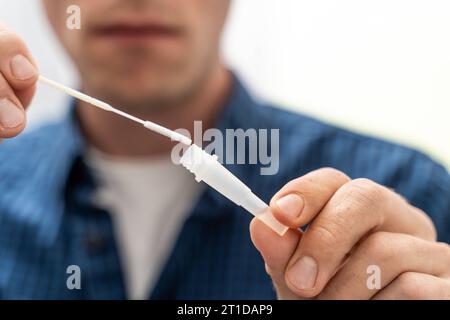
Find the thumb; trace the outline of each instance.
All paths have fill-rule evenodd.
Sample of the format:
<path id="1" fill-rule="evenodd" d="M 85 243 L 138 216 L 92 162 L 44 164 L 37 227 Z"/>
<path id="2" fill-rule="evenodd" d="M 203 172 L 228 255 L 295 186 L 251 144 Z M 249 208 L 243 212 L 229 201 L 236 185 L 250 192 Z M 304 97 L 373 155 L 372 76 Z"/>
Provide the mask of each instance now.
<path id="1" fill-rule="evenodd" d="M 250 234 L 253 243 L 262 256 L 265 262 L 267 272 L 272 279 L 279 299 L 300 299 L 287 286 L 285 280 L 285 270 L 290 259 L 296 249 L 302 234 L 300 230 L 289 229 L 282 237 L 268 227 L 262 221 L 255 217 L 251 222 L 250 227 Z"/>

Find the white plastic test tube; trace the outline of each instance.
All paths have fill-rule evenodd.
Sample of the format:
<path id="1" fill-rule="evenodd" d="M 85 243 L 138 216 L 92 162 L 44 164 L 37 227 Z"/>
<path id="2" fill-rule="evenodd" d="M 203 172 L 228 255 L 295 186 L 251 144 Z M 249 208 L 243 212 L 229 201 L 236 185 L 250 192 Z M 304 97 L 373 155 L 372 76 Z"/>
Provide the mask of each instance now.
<path id="1" fill-rule="evenodd" d="M 275 219 L 269 209 L 268 205 L 253 193 L 248 186 L 247 186 L 223 166 L 219 163 L 216 155 L 210 155 L 199 147 L 193 144 L 185 151 L 180 161 L 184 167 L 194 174 L 197 182 L 203 181 L 236 204 L 242 207 L 255 216 L 280 235 L 284 235 L 288 228 Z"/>

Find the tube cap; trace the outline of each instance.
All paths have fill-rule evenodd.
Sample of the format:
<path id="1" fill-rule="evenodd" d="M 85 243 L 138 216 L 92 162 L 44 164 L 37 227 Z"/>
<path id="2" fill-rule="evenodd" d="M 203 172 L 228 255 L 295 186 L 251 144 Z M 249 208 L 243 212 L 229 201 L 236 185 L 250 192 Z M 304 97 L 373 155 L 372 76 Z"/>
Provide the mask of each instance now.
<path id="1" fill-rule="evenodd" d="M 242 207 L 252 214 L 257 217 L 272 229 L 280 235 L 282 235 L 289 229 L 277 220 L 273 216 L 267 204 L 259 198 L 241 181 L 223 166 L 219 163 L 216 155 L 210 155 L 199 147 L 193 144 L 185 151 L 179 162 L 194 175 L 197 182 L 203 181 L 236 204 Z"/>

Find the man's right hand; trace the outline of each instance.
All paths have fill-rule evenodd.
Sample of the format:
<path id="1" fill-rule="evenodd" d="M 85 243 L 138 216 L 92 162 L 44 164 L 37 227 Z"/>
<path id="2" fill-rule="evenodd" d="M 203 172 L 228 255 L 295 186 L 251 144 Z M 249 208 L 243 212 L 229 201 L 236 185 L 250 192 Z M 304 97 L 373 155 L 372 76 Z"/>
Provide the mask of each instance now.
<path id="1" fill-rule="evenodd" d="M 24 42 L 15 34 L 0 24 L 0 141 L 4 138 L 8 138 L 16 136 L 25 128 L 26 118 L 25 110 L 30 103 L 35 92 L 38 73 L 35 63 Z"/>

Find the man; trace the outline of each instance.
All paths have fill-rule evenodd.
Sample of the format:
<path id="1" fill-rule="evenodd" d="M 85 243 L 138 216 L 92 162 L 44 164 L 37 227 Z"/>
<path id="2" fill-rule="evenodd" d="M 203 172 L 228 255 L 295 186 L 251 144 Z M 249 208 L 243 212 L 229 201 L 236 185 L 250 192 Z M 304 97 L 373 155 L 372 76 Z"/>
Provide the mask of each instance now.
<path id="1" fill-rule="evenodd" d="M 291 228 L 284 236 L 279 236 L 257 219 L 253 219 L 245 212 L 214 191 L 196 183 L 182 167 L 173 165 L 168 157 L 173 146 L 171 142 L 112 114 L 75 102 L 65 120 L 12 139 L 25 127 L 25 111 L 36 89 L 37 66 L 26 46 L 12 31 L 2 28 L 0 32 L 0 136 L 5 139 L 0 148 L 0 297 L 5 299 L 24 298 L 101 299 L 105 298 L 164 299 L 300 299 L 305 298 L 344 299 L 450 298 L 450 231 L 450 176 L 444 168 L 416 151 L 345 131 L 303 116 L 260 105 L 251 98 L 237 79 L 226 69 L 219 56 L 219 39 L 230 1 L 190 0 L 126 0 L 73 1 L 43 0 L 44 7 L 58 37 L 78 68 L 83 91 L 139 117 L 149 119 L 169 128 L 192 128 L 194 120 L 202 121 L 203 128 L 236 129 L 280 129 L 279 173 L 265 177 L 252 165 L 226 165 L 264 200 L 270 200 L 270 209 L 278 220 Z M 77 4 L 82 11 L 82 29 L 75 31 L 65 28 L 66 7 Z"/>

